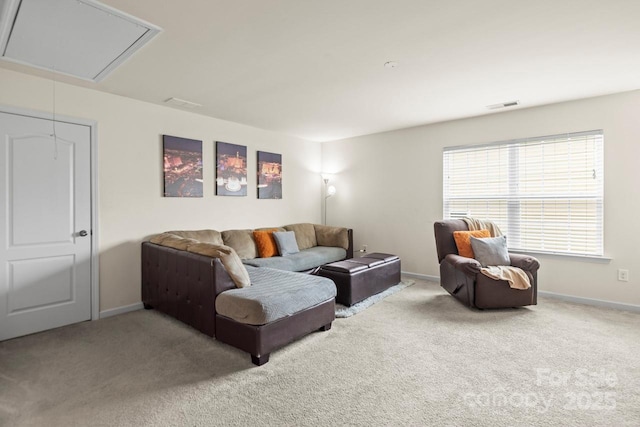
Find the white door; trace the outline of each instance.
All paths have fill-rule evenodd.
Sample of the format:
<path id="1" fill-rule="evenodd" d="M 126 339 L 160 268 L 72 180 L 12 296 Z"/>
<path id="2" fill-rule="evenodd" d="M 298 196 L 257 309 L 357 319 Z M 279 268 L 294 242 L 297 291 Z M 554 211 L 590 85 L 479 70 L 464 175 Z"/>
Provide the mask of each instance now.
<path id="1" fill-rule="evenodd" d="M 89 126 L 56 122 L 55 129 L 56 139 L 53 135 L 53 121 L 44 119 L 0 112 L 0 341 L 85 320 L 91 319 L 91 236 L 90 150 L 91 130 Z"/>

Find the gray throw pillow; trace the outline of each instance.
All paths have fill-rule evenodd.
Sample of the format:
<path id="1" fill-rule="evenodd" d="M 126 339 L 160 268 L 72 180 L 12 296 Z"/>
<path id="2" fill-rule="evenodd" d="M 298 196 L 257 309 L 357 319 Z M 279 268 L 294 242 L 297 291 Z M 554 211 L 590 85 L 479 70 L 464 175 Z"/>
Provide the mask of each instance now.
<path id="1" fill-rule="evenodd" d="M 281 256 L 285 256 L 293 254 L 300 252 L 296 239 L 294 231 L 287 231 L 285 232 L 274 232 L 273 235 L 279 252 Z"/>
<path id="2" fill-rule="evenodd" d="M 484 267 L 491 266 L 506 266 L 510 265 L 510 261 L 507 247 L 506 236 L 501 236 L 490 238 L 476 238 L 472 236 L 470 239 L 472 248 L 475 255 L 475 259 Z"/>

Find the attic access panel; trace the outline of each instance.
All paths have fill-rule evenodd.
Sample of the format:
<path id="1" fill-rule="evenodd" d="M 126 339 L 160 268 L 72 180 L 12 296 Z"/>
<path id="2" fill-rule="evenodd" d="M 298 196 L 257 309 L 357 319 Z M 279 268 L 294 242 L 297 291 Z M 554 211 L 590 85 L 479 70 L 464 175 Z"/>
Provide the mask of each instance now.
<path id="1" fill-rule="evenodd" d="M 0 0 L 0 10 L 2 14 L 0 22 L 0 47 L 4 59 L 96 82 L 101 80 L 160 32 L 160 28 L 131 16 L 93 0 Z"/>

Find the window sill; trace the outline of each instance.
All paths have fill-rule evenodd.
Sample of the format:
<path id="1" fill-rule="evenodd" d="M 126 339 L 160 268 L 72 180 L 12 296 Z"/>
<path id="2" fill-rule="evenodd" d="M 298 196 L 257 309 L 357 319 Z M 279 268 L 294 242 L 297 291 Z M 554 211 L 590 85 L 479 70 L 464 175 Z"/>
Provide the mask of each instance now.
<path id="1" fill-rule="evenodd" d="M 608 263 L 613 259 L 608 257 L 602 256 L 587 255 L 571 254 L 551 252 L 535 251 L 529 251 L 521 250 L 509 249 L 509 253 L 523 254 L 525 255 L 540 256 L 558 258 L 565 259 L 569 258 L 577 261 L 581 261 L 601 263 Z"/>

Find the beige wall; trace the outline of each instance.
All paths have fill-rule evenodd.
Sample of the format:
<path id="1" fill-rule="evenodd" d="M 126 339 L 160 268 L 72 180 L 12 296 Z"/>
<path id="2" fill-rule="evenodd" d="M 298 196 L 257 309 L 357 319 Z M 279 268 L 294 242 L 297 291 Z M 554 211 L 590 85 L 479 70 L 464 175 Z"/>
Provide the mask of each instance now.
<path id="1" fill-rule="evenodd" d="M 640 227 L 634 217 L 640 210 L 639 184 L 640 134 L 640 91 L 516 111 L 319 144 L 216 119 L 68 85 L 57 83 L 57 113 L 92 120 L 98 123 L 100 275 L 100 306 L 102 311 L 140 302 L 139 244 L 146 237 L 162 230 L 188 228 L 249 228 L 306 221 L 321 222 L 319 170 L 336 172 L 332 182 L 339 192 L 327 201 L 328 223 L 354 228 L 355 245 L 368 244 L 370 251 L 388 251 L 402 255 L 404 271 L 433 276 L 438 275 L 432 223 L 442 217 L 442 148 L 446 146 L 490 142 L 533 136 L 603 128 L 605 133 L 605 253 L 612 261 L 604 262 L 541 255 L 540 289 L 564 294 L 640 305 L 640 264 L 636 242 Z M 162 198 L 161 137 L 162 133 L 203 140 L 205 197 L 196 199 Z M 215 139 L 248 146 L 250 183 L 248 197 L 238 198 L 213 196 Z M 52 81 L 0 69 L 0 104 L 46 112 L 52 110 Z M 283 153 L 284 200 L 256 200 L 255 175 L 256 150 Z M 630 269 L 630 283 L 616 281 L 618 267 Z"/>
<path id="2" fill-rule="evenodd" d="M 73 86 L 56 83 L 56 109 L 58 114 L 97 121 L 99 177 L 100 311 L 140 303 L 140 243 L 145 237 L 165 230 L 211 228 L 219 230 L 279 225 L 297 222 L 321 222 L 320 144 L 203 116 Z M 161 138 L 163 134 L 203 140 L 204 198 L 163 198 Z M 248 146 L 249 184 L 247 197 L 214 197 L 215 139 Z M 52 81 L 0 69 L 0 105 L 52 112 Z M 257 150 L 274 152 L 283 154 L 283 200 L 256 200 L 256 154 Z"/>
<path id="3" fill-rule="evenodd" d="M 404 271 L 433 276 L 439 275 L 433 232 L 433 222 L 442 218 L 442 148 L 448 146 L 485 143 L 519 138 L 598 129 L 603 129 L 605 137 L 605 255 L 612 260 L 607 262 L 556 256 L 538 256 L 542 265 L 539 278 L 539 289 L 567 295 L 640 305 L 640 253 L 638 246 L 640 223 L 636 218 L 640 210 L 640 118 L 640 91 L 514 111 L 331 142 L 323 144 L 323 170 L 336 172 L 333 182 L 339 192 L 328 201 L 328 222 L 353 227 L 356 247 L 367 243 L 369 250 L 394 252 L 402 257 Z M 617 268 L 630 269 L 630 281 L 626 283 L 617 281 Z"/>

